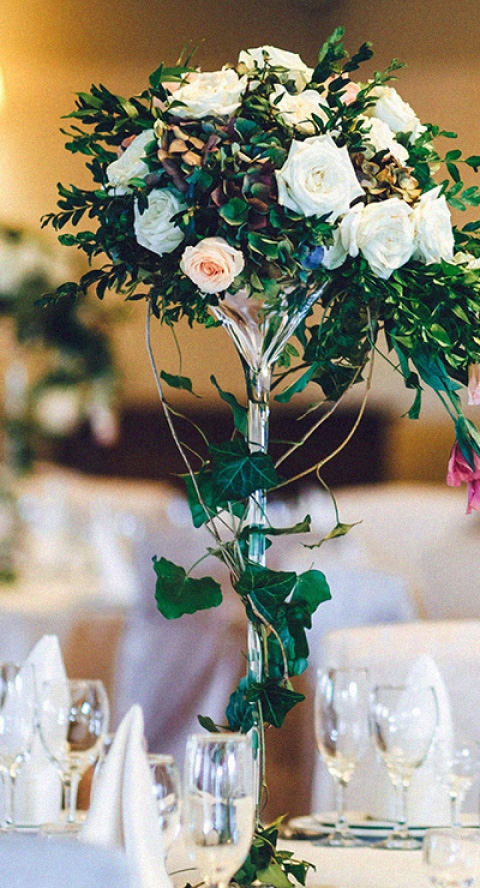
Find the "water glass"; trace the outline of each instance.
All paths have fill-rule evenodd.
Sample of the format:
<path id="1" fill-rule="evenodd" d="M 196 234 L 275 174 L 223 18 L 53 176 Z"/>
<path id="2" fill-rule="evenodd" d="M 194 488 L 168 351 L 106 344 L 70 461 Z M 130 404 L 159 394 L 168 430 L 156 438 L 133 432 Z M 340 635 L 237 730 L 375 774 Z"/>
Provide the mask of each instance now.
<path id="1" fill-rule="evenodd" d="M 424 762 L 429 752 L 436 734 L 438 723 L 438 705 L 435 690 L 430 686 L 419 687 L 406 685 L 397 687 L 384 685 L 376 687 L 373 691 L 370 716 L 373 743 L 385 766 L 391 782 L 397 794 L 400 809 L 396 826 L 388 837 L 377 845 L 398 850 L 412 850 L 420 847 L 420 842 L 409 834 L 407 800 L 410 783 L 414 773 Z"/>
<path id="2" fill-rule="evenodd" d="M 154 791 L 162 834 L 165 856 L 180 832 L 180 799 L 181 793 L 179 772 L 173 754 L 148 754 L 148 759 L 152 778 Z"/>
<path id="3" fill-rule="evenodd" d="M 64 823 L 44 825 L 43 831 L 50 833 L 75 833 L 81 824 L 77 817 L 77 795 L 79 782 L 86 769 L 95 763 L 105 735 L 108 730 L 109 708 L 107 693 L 101 681 L 93 680 L 74 679 L 60 682 L 45 682 L 42 687 L 39 704 L 39 724 L 41 740 L 50 760 L 56 767 L 61 777 L 64 790 L 66 817 Z"/>
<path id="4" fill-rule="evenodd" d="M 444 757 L 441 769 L 440 778 L 449 795 L 450 803 L 450 827 L 459 829 L 462 825 L 461 816 L 461 810 L 466 794 L 473 784 L 476 774 L 478 765 L 475 754 L 471 748 L 465 745 L 460 745 L 453 750 L 451 755 Z"/>
<path id="5" fill-rule="evenodd" d="M 212 888 L 225 888 L 248 856 L 254 832 L 255 812 L 253 757 L 249 738 L 243 734 L 214 733 L 190 735 L 187 743 L 182 808 L 182 822 L 187 850 L 205 883 Z"/>
<path id="6" fill-rule="evenodd" d="M 317 681 L 314 706 L 315 722 L 315 735 L 319 751 L 329 772 L 334 779 L 337 791 L 336 808 L 336 824 L 333 832 L 320 843 L 335 847 L 346 847 L 361 844 L 360 840 L 349 830 L 345 810 L 345 793 L 356 766 L 369 747 L 369 724 L 368 720 L 369 688 L 368 671 L 361 668 L 330 668 L 319 671 Z"/>
<path id="7" fill-rule="evenodd" d="M 425 870 L 431 883 L 439 888 L 470 888 L 476 880 L 480 871 L 480 843 L 473 830 L 445 828 L 428 830 L 425 835 L 422 848 L 422 858 Z"/>
<path id="8" fill-rule="evenodd" d="M 35 671 L 33 665 L 26 665 L 21 666 L 11 662 L 2 662 L 0 666 L 0 772 L 4 788 L 5 803 L 2 828 L 8 830 L 14 827 L 15 820 L 13 802 L 15 781 L 18 771 L 28 755 L 32 744 L 36 722 L 36 702 Z"/>

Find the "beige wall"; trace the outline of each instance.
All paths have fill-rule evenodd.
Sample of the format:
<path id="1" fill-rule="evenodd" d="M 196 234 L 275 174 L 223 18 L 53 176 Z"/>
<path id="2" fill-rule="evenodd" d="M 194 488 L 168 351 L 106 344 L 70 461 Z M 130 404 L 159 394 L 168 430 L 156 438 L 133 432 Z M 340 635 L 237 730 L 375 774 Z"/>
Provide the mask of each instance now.
<path id="1" fill-rule="evenodd" d="M 398 89 L 422 118 L 458 132 L 465 153 L 479 153 L 480 16 L 478 0 L 458 0 L 454 5 L 442 0 L 243 0 L 148 0 L 0 0 L 0 62 L 4 70 L 7 101 L 0 118 L 0 219 L 37 226 L 40 216 L 56 207 L 56 181 L 90 184 L 80 158 L 64 151 L 59 119 L 73 107 L 74 91 L 88 89 L 92 82 L 102 82 L 115 92 L 130 94 L 142 90 L 151 71 L 163 60 L 173 64 L 186 41 L 201 42 L 196 59 L 207 70 L 236 59 L 240 48 L 269 42 L 298 52 L 313 65 L 319 45 L 337 23 L 347 26 L 346 44 L 352 52 L 365 39 L 374 41 L 375 63 L 364 68 L 364 75 L 387 64 L 394 55 L 409 62 L 401 74 Z M 238 368 L 221 333 L 185 330 L 179 331 L 185 357 L 184 372 L 194 375 L 197 391 L 208 398 L 210 373 L 214 372 L 225 386 L 240 391 Z M 126 401 L 153 401 L 156 395 L 144 348 L 142 306 L 124 307 L 127 319 L 116 327 L 117 354 L 123 373 Z M 411 401 L 386 367 L 377 366 L 374 401 L 398 416 Z M 156 330 L 157 357 L 174 373 L 177 368 L 176 347 L 169 335 Z M 439 420 L 435 398 L 427 398 L 426 416 Z"/>

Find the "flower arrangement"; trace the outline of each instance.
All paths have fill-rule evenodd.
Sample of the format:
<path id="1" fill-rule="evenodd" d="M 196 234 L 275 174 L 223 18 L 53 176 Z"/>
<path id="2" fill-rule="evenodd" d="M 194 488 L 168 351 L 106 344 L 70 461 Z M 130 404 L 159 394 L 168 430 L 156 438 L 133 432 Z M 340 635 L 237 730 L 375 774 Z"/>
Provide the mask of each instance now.
<path id="1" fill-rule="evenodd" d="M 269 454 L 265 431 L 270 391 L 284 404 L 309 387 L 315 391 L 310 435 L 322 426 L 353 385 L 365 386 L 359 419 L 369 390 L 373 357 L 381 352 L 415 395 L 408 415 L 418 417 L 423 386 L 434 389 L 454 422 L 456 441 L 448 482 L 478 484 L 480 460 L 480 438 L 474 423 L 464 415 L 459 391 L 469 381 L 471 401 L 480 400 L 479 375 L 480 221 L 454 226 L 450 212 L 480 205 L 478 187 L 463 183 L 463 171 L 478 171 L 480 156 L 463 157 L 458 148 L 441 153 L 436 142 L 456 137 L 420 120 L 391 84 L 401 64 L 397 62 L 363 81 L 352 76 L 373 53 L 366 43 L 350 58 L 344 47 L 341 27 L 321 47 L 315 67 L 308 67 L 297 54 L 268 46 L 242 51 L 236 64 L 205 74 L 186 57 L 173 67 L 159 66 L 144 93 L 125 100 L 101 86 L 78 94 L 66 148 L 86 156 L 94 184 L 91 190 L 59 185 L 58 211 L 43 218 L 59 232 L 60 241 L 83 250 L 93 265 L 78 281 L 64 283 L 49 300 L 82 295 L 92 286 L 100 298 L 110 289 L 130 300 L 144 300 L 147 310 L 147 344 L 163 408 L 186 464 L 185 478 L 194 526 L 206 525 L 213 536 L 207 555 L 223 559 L 260 640 L 256 650 L 264 668 L 251 671 L 231 698 L 226 717 L 231 730 L 250 730 L 257 717 L 277 727 L 300 697 L 289 680 L 307 667 L 307 630 L 316 607 L 330 595 L 321 571 L 275 573 L 265 565 L 265 549 L 279 534 L 309 532 L 310 517 L 292 528 L 274 528 L 268 521 L 264 493 L 287 483 L 276 471 L 298 444 L 289 443 L 275 465 Z M 233 414 L 232 439 L 221 446 L 207 445 L 206 456 L 187 453 L 175 430 L 175 412 L 164 392 L 168 387 L 193 391 L 189 377 L 157 369 L 150 342 L 150 316 L 172 329 L 180 321 L 225 326 L 238 348 L 246 374 L 247 406 L 211 380 Z M 158 608 L 168 619 L 221 603 L 222 591 L 212 578 L 195 579 L 165 558 L 155 559 Z M 345 534 L 350 528 L 338 520 L 329 537 Z M 480 493 L 475 489 L 468 508 L 480 508 Z M 85 230 L 63 232 L 86 221 Z M 242 885 L 253 876 L 246 866 Z M 310 469 L 321 479 L 321 464 Z"/>
<path id="2" fill-rule="evenodd" d="M 38 437 L 64 437 L 74 432 L 83 421 L 88 420 L 98 441 L 106 445 L 113 442 L 116 432 L 116 418 L 114 406 L 116 375 L 107 335 L 92 311 L 86 311 L 85 300 L 66 299 L 60 304 L 47 306 L 40 312 L 35 302 L 47 289 L 59 285 L 72 270 L 64 254 L 39 236 L 37 232 L 4 224 L 0 228 L 0 315 L 13 319 L 16 339 L 19 345 L 16 358 L 6 369 L 4 419 L 7 438 L 7 462 L 18 471 L 30 467 L 33 457 L 34 439 Z M 22 349 L 26 344 L 39 346 L 42 356 L 42 369 L 32 381 L 28 380 Z"/>

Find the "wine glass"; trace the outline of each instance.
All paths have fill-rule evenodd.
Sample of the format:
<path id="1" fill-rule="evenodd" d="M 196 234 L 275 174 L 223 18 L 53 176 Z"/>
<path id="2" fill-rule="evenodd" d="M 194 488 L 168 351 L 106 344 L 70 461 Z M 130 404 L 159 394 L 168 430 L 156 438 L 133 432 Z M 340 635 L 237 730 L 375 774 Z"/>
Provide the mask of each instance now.
<path id="1" fill-rule="evenodd" d="M 457 828 L 462 827 L 461 818 L 461 810 L 466 794 L 473 784 L 476 775 L 477 767 L 476 758 L 471 748 L 463 745 L 454 748 L 451 754 L 444 757 L 442 761 L 440 775 L 441 782 L 448 792 L 450 801 L 450 827 Z"/>
<path id="2" fill-rule="evenodd" d="M 414 771 L 422 765 L 428 754 L 435 736 L 438 724 L 438 705 L 435 690 L 430 686 L 385 686 L 376 686 L 372 694 L 371 714 L 371 729 L 373 742 L 387 770 L 388 775 L 397 794 L 399 809 L 396 825 L 388 837 L 377 845 L 382 847 L 409 850 L 418 848 L 422 845 L 408 831 L 407 801 L 408 790 Z"/>
<path id="3" fill-rule="evenodd" d="M 470 888 L 475 882 L 480 870 L 480 845 L 478 840 L 471 830 L 445 828 L 428 830 L 424 835 L 422 850 L 422 860 L 430 881 L 435 886 L 442 888 Z"/>
<path id="4" fill-rule="evenodd" d="M 159 822 L 162 830 L 163 846 L 165 856 L 176 838 L 180 830 L 180 778 L 177 766 L 173 755 L 165 754 L 147 754 L 152 776 L 154 791 L 159 817 Z"/>
<path id="5" fill-rule="evenodd" d="M 253 760 L 249 737 L 240 734 L 215 733 L 191 735 L 187 741 L 182 808 L 182 822 L 187 850 L 206 884 L 216 888 L 225 888 L 248 856 L 254 831 L 255 811 Z"/>
<path id="6" fill-rule="evenodd" d="M 347 847 L 362 843 L 349 829 L 345 811 L 345 792 L 357 764 L 366 752 L 369 744 L 368 706 L 369 700 L 368 670 L 361 668 L 328 668 L 318 671 L 314 709 L 315 733 L 318 748 L 328 770 L 336 784 L 336 824 L 332 833 L 320 843 L 331 846 Z"/>
<path id="7" fill-rule="evenodd" d="M 108 727 L 109 711 L 108 697 L 102 682 L 98 680 L 75 679 L 62 682 L 45 682 L 42 687 L 39 706 L 39 725 L 41 739 L 48 756 L 59 772 L 63 783 L 66 814 L 65 820 L 57 824 L 46 824 L 42 830 L 49 833 L 76 833 L 81 825 L 77 817 L 77 795 L 79 782 L 83 774 L 96 760 Z"/>
<path id="8" fill-rule="evenodd" d="M 106 759 L 112 747 L 115 736 L 115 732 L 109 732 L 104 735 L 100 745 L 97 758 L 93 769 L 90 796 L 92 800 L 97 789 L 102 772 L 103 772 Z"/>
<path id="9" fill-rule="evenodd" d="M 36 723 L 36 702 L 35 671 L 33 665 L 26 664 L 21 666 L 11 662 L 2 662 L 0 666 L 0 771 L 5 792 L 3 829 L 13 829 L 15 821 L 13 800 L 15 781 L 18 771 L 28 755 L 33 739 Z"/>

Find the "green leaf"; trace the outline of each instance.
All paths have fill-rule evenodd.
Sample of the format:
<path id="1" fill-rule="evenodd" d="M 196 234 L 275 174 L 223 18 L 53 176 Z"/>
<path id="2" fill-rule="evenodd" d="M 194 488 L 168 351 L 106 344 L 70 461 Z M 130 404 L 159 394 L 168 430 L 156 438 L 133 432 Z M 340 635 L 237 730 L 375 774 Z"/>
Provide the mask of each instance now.
<path id="1" fill-rule="evenodd" d="M 263 717 L 266 724 L 269 724 L 280 729 L 288 712 L 298 703 L 304 700 L 305 696 L 289 687 L 285 687 L 272 679 L 268 679 L 262 683 L 252 683 L 247 689 L 247 700 L 251 702 L 259 702 L 262 707 Z"/>
<path id="2" fill-rule="evenodd" d="M 210 380 L 217 390 L 220 396 L 231 408 L 233 415 L 235 428 L 236 428 L 244 438 L 247 434 L 247 415 L 248 415 L 246 407 L 240 404 L 234 395 L 221 389 L 214 375 L 210 375 Z"/>
<path id="3" fill-rule="evenodd" d="M 198 528 L 206 523 L 220 511 L 229 507 L 229 501 L 224 499 L 220 496 L 211 471 L 205 468 L 194 474 L 196 482 L 203 503 L 200 501 L 192 479 L 190 475 L 183 476 L 185 482 L 188 500 L 194 527 Z M 234 513 L 238 513 L 243 514 L 243 506 L 239 506 L 238 508 L 234 508 Z"/>
<path id="4" fill-rule="evenodd" d="M 276 528 L 272 526 L 263 527 L 259 527 L 255 525 L 248 525 L 244 527 L 239 535 L 239 539 L 248 539 L 254 532 L 266 536 L 274 536 L 309 533 L 311 529 L 311 518 L 308 514 L 302 521 L 288 527 L 282 528 Z"/>
<path id="5" fill-rule="evenodd" d="M 212 457 L 213 467 L 212 475 L 221 500 L 237 500 L 244 499 L 257 490 L 268 490 L 278 485 L 279 479 L 270 455 L 261 451 L 251 453 L 246 442 L 240 439 L 235 439 L 220 445 L 210 445 L 209 449 Z"/>
<path id="6" fill-rule="evenodd" d="M 422 379 L 435 391 L 440 391 L 453 392 L 457 391 L 460 387 L 457 383 L 450 379 L 447 371 L 439 357 L 417 349 L 412 355 L 412 360 L 416 367 Z"/>
<path id="7" fill-rule="evenodd" d="M 175 619 L 185 614 L 189 614 L 220 605 L 222 601 L 222 592 L 219 583 L 209 576 L 198 579 L 188 577 L 184 568 L 176 565 L 163 557 L 158 560 L 155 556 L 153 560 L 155 573 L 157 577 L 155 597 L 158 609 L 166 619 Z"/>
<path id="8" fill-rule="evenodd" d="M 215 723 L 210 717 L 206 717 L 198 714 L 197 718 L 199 723 L 207 732 L 212 733 L 217 733 L 222 732 L 226 729 L 224 727 L 218 726 Z"/>
<path id="9" fill-rule="evenodd" d="M 279 862 L 272 861 L 265 869 L 258 872 L 257 877 L 262 883 L 273 886 L 271 888 L 292 888 L 291 883 Z"/>
<path id="10" fill-rule="evenodd" d="M 320 571 L 313 569 L 302 573 L 298 576 L 296 585 L 291 599 L 292 603 L 300 604 L 304 605 L 307 611 L 310 616 L 314 613 L 320 604 L 331 599 L 331 595 L 328 583 L 324 574 Z"/>
<path id="11" fill-rule="evenodd" d="M 293 395 L 303 391 L 316 373 L 320 365 L 314 363 L 294 382 L 282 392 L 275 396 L 275 400 L 281 403 L 287 403 Z"/>
<path id="12" fill-rule="evenodd" d="M 195 397 L 200 397 L 193 392 L 192 382 L 190 378 L 180 375 L 173 375 L 161 370 L 160 372 L 160 376 L 167 384 L 173 388 L 187 391 L 195 395 Z"/>
<path id="13" fill-rule="evenodd" d="M 219 209 L 219 214 L 230 226 L 239 226 L 247 221 L 249 207 L 247 203 L 240 198 L 235 197 L 230 200 Z"/>

